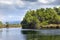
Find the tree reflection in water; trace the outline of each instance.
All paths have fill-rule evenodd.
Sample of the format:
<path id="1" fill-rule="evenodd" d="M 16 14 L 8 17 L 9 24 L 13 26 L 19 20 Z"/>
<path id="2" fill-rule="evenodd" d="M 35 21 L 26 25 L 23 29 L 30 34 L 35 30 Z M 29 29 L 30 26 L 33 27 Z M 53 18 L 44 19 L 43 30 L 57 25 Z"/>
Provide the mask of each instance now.
<path id="1" fill-rule="evenodd" d="M 0 29 L 0 40 L 2 40 L 2 29 Z"/>
<path id="2" fill-rule="evenodd" d="M 29 31 L 25 30 L 22 30 L 24 31 L 20 31 L 25 35 L 26 35 L 26 40 L 60 40 L 60 35 L 42 35 L 44 34 L 40 35 L 40 32 L 32 30 L 27 30 Z"/>

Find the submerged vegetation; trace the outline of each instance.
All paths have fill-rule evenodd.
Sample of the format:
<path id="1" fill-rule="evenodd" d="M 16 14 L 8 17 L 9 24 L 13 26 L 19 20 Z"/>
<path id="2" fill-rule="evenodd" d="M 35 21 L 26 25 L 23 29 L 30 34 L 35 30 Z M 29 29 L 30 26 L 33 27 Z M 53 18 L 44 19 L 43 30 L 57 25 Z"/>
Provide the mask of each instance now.
<path id="1" fill-rule="evenodd" d="M 44 8 L 33 10 L 31 10 L 27 11 L 25 17 L 24 16 L 22 23 L 21 21 L 22 28 L 30 28 L 28 29 L 32 28 L 30 29 L 36 29 L 34 28 L 39 29 L 42 27 L 44 27 L 51 24 L 53 25 L 54 24 L 58 26 L 58 23 L 60 26 L 60 6 L 59 8 L 53 7 L 55 8 Z"/>

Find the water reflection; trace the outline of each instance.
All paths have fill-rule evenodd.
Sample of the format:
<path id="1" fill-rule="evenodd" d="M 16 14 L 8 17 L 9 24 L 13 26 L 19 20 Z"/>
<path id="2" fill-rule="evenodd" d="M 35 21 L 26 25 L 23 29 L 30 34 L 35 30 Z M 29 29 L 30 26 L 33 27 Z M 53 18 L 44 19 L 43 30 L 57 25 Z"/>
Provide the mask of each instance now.
<path id="1" fill-rule="evenodd" d="M 2 40 L 2 30 L 0 28 L 0 40 Z"/>
<path id="2" fill-rule="evenodd" d="M 36 40 L 36 36 L 38 38 L 38 36 L 39 36 L 37 31 L 31 30 L 23 30 L 21 31 L 25 36 L 26 34 L 26 38 L 24 39 L 29 40 Z M 37 39 L 37 40 L 38 40 L 38 39 Z"/>
<path id="3" fill-rule="evenodd" d="M 26 35 L 26 40 L 60 40 L 60 31 L 58 30 L 22 30 L 22 33 Z M 56 33 L 57 31 L 57 35 Z M 59 33 L 59 34 L 58 35 L 58 33 Z"/>
<path id="4" fill-rule="evenodd" d="M 25 40 L 25 34 L 24 36 L 21 32 L 21 29 L 19 28 L 11 28 L 7 29 L 5 28 L 0 29 L 3 31 L 0 31 L 0 40 Z"/>
<path id="5" fill-rule="evenodd" d="M 31 30 L 22 30 L 22 32 L 21 30 L 22 34 L 37 34 L 37 31 Z"/>
<path id="6" fill-rule="evenodd" d="M 46 30 L 48 29 L 42 30 L 44 29 L 40 30 L 27 30 L 29 29 L 25 30 L 24 28 L 24 30 L 20 28 L 13 28 L 5 29 L 7 28 L 2 28 L 0 31 L 0 40 L 60 40 L 60 29 L 56 29 Z"/>

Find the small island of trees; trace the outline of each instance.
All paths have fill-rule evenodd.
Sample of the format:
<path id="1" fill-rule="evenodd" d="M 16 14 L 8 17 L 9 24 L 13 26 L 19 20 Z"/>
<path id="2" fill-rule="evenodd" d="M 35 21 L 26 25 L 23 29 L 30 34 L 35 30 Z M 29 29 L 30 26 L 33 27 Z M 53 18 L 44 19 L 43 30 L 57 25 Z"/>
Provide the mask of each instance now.
<path id="1" fill-rule="evenodd" d="M 59 28 L 60 26 L 60 6 L 59 8 L 55 7 L 51 8 L 42 8 L 34 10 L 31 10 L 27 11 L 25 17 L 24 17 L 22 22 L 21 23 L 23 29 L 36 29 L 45 28 L 43 27 L 48 28 Z"/>

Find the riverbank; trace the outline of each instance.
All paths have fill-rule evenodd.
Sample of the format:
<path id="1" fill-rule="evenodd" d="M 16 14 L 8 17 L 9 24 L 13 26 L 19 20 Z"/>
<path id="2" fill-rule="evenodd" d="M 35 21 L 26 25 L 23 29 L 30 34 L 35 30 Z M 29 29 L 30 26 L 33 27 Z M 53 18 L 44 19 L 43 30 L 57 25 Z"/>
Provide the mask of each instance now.
<path id="1" fill-rule="evenodd" d="M 47 25 L 41 26 L 41 28 L 50 28 L 51 30 L 51 28 L 55 29 L 59 29 L 60 28 L 60 24 L 51 24 Z"/>
<path id="2" fill-rule="evenodd" d="M 19 24 L 9 24 L 7 27 L 4 23 L 3 25 L 0 25 L 0 28 L 20 28 L 22 26 Z"/>
<path id="3" fill-rule="evenodd" d="M 24 26 L 21 28 L 26 29 L 60 29 L 60 24 L 50 24 L 46 25 L 41 25 L 38 27 L 31 25 L 33 26 L 28 26 L 24 27 Z M 37 24 L 37 26 L 38 26 L 38 25 Z"/>

